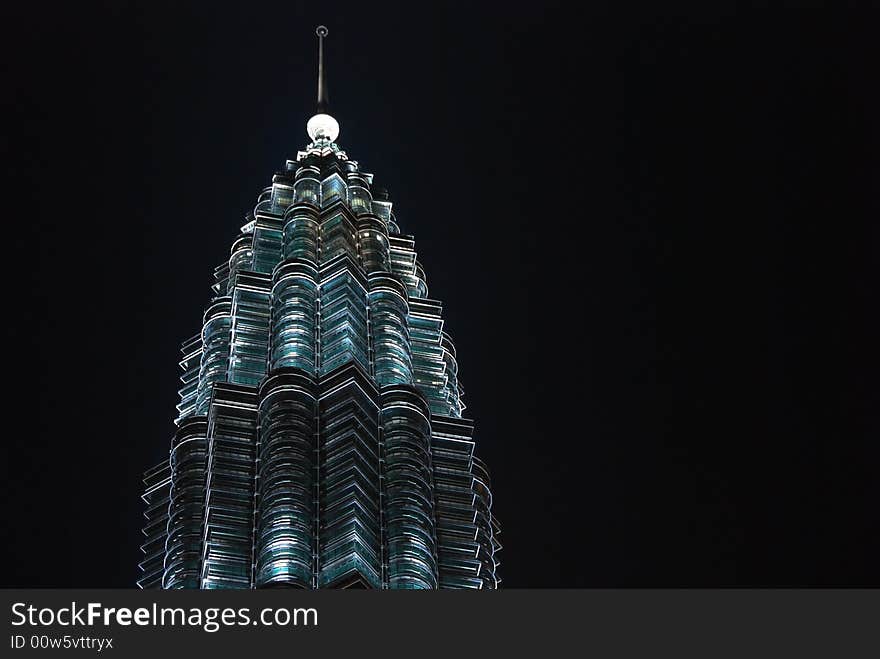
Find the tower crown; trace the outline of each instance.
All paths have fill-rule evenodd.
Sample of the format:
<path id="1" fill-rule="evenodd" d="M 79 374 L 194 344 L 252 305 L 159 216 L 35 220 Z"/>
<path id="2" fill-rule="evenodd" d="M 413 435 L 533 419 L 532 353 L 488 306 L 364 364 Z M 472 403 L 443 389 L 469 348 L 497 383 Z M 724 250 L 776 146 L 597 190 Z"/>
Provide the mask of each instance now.
<path id="1" fill-rule="evenodd" d="M 322 42 L 328 29 L 319 25 L 318 104 L 306 127 L 312 142 L 272 177 L 271 185 L 263 189 L 224 261 L 214 271 L 214 282 L 200 331 L 182 344 L 180 403 L 169 458 L 145 473 L 146 537 L 141 588 L 373 588 L 378 589 L 497 588 L 498 543 L 488 472 L 474 454 L 473 423 L 464 417 L 457 354 L 445 327 L 440 300 L 429 298 L 425 273 L 418 260 L 413 237 L 399 232 L 388 193 L 373 186 L 373 178 L 335 144 L 340 125 L 327 111 Z"/>

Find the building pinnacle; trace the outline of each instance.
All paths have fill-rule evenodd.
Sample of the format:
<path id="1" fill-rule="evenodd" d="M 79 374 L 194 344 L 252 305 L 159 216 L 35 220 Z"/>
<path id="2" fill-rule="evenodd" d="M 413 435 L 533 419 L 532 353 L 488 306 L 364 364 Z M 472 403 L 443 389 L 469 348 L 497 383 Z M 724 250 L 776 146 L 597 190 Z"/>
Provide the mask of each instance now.
<path id="1" fill-rule="evenodd" d="M 328 97 L 324 69 L 323 41 L 329 32 L 325 26 L 319 25 L 316 29 L 316 34 L 318 38 L 318 82 L 317 105 L 317 114 L 310 118 L 307 124 L 307 133 L 313 141 L 321 141 L 334 142 L 339 134 L 339 125 L 335 118 L 327 113 Z"/>

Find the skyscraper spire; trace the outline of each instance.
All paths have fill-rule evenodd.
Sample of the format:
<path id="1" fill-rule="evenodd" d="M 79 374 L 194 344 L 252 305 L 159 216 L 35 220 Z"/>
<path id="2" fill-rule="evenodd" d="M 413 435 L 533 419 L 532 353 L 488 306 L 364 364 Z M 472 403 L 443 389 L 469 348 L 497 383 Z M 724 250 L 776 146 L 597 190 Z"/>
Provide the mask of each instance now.
<path id="1" fill-rule="evenodd" d="M 323 40 L 328 34 L 328 30 L 325 26 L 321 25 L 316 28 L 316 33 L 318 37 L 319 44 L 318 63 L 318 82 L 317 105 L 317 114 L 326 113 L 328 99 L 324 71 L 323 46 Z"/>
<path id="2" fill-rule="evenodd" d="M 324 71 L 323 40 L 328 34 L 328 29 L 320 24 L 315 30 L 318 37 L 318 79 L 317 112 L 307 123 L 307 132 L 310 138 L 315 142 L 323 141 L 328 142 L 334 142 L 339 134 L 339 123 L 327 113 L 327 105 L 328 101 Z"/>

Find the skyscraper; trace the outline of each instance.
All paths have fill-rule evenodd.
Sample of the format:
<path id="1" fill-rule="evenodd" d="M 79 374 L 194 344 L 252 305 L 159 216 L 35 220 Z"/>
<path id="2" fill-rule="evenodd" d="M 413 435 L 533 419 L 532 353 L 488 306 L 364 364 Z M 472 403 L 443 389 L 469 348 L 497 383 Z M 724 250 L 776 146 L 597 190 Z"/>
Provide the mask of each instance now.
<path id="1" fill-rule="evenodd" d="M 441 303 L 429 297 L 425 275 L 416 257 L 413 237 L 400 232 L 388 194 L 338 146 L 339 124 L 327 111 L 323 69 L 323 40 L 328 30 L 319 28 L 318 112 L 306 124 L 310 143 L 272 177 L 232 245 L 230 257 L 215 269 L 213 291 L 200 332 L 182 344 L 180 404 L 169 459 L 146 472 L 142 588 L 256 588 L 280 586 L 308 588 L 496 588 L 499 545 L 487 470 L 474 454 L 473 423 L 465 418 L 454 346 L 444 328 Z"/>

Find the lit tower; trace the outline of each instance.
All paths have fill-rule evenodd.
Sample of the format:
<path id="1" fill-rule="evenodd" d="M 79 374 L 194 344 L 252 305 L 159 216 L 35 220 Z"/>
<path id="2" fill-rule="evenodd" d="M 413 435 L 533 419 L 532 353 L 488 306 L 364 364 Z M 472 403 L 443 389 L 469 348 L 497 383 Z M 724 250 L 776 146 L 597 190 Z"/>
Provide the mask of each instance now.
<path id="1" fill-rule="evenodd" d="M 181 588 L 344 587 L 389 588 L 497 588 L 498 543 L 487 470 L 474 454 L 473 423 L 465 418 L 454 346 L 443 325 L 441 302 L 429 298 L 425 275 L 416 257 L 413 237 L 400 232 L 388 194 L 338 146 L 339 124 L 328 112 L 323 51 L 327 28 L 319 26 L 318 111 L 306 124 L 310 143 L 273 176 L 233 242 L 230 257 L 215 269 L 213 291 L 200 332 L 182 344 L 182 388 L 169 459 L 145 473 L 146 535 L 139 587 Z"/>

